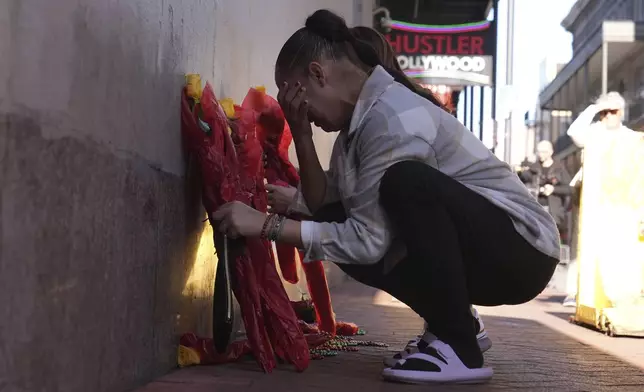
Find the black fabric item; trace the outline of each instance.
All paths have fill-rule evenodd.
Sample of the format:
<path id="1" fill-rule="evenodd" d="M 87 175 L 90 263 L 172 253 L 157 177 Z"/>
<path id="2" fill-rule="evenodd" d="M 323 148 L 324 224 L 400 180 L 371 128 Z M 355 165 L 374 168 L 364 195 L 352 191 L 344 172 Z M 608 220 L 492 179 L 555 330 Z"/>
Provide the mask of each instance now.
<path id="1" fill-rule="evenodd" d="M 476 335 L 478 336 L 478 334 L 482 332 L 481 325 L 479 321 L 475 318 L 474 319 L 474 326 Z"/>
<path id="2" fill-rule="evenodd" d="M 488 306 L 520 304 L 533 299 L 544 289 L 552 276 L 559 261 L 538 251 L 517 233 L 509 216 L 486 199 L 445 174 L 421 162 L 404 161 L 393 165 L 386 171 L 380 186 L 380 198 L 382 206 L 395 229 L 396 236 L 404 242 L 409 255 L 385 275 L 382 261 L 373 265 L 355 265 L 337 264 L 343 271 L 356 280 L 387 292 L 409 306 L 427 322 L 428 330 L 438 338 L 452 347 L 465 365 L 471 368 L 480 368 L 484 362 L 476 338 L 477 331 L 469 304 Z M 314 220 L 342 222 L 345 218 L 341 204 L 324 206 L 315 216 Z"/>
<path id="3" fill-rule="evenodd" d="M 419 340 L 417 344 L 417 348 L 420 350 L 423 350 L 427 348 L 429 344 L 429 343 L 422 339 L 420 340 Z"/>
<path id="4" fill-rule="evenodd" d="M 226 274 L 226 268 L 229 268 L 224 261 L 217 264 L 213 297 L 212 333 L 214 346 L 216 351 L 221 354 L 225 353 L 230 343 L 234 340 L 235 329 L 235 317 L 232 288 L 233 283 L 228 279 L 233 277 L 230 273 Z M 230 255 L 224 255 L 224 243 L 223 236 L 214 236 L 214 240 L 218 254 L 223 261 Z"/>

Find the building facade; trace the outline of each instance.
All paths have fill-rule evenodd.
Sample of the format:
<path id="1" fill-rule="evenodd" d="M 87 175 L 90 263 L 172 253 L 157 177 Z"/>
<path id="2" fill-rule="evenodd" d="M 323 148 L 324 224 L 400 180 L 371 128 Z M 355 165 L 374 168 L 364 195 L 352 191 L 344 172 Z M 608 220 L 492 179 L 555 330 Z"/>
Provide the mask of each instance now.
<path id="1" fill-rule="evenodd" d="M 539 97 L 539 109 L 536 120 L 539 125 L 535 137 L 541 140 L 546 139 L 554 142 L 557 154 L 565 161 L 573 173 L 580 167 L 580 153 L 566 136 L 566 130 L 574 118 L 605 91 L 619 91 L 627 101 L 625 123 L 633 129 L 644 129 L 644 45 L 641 41 L 644 36 L 644 0 L 578 0 L 562 22 L 562 26 L 573 35 L 573 57 L 543 89 Z"/>
<path id="2" fill-rule="evenodd" d="M 534 137 L 536 138 L 534 145 L 541 140 L 553 140 L 553 135 L 558 135 L 563 134 L 572 121 L 572 112 L 569 110 L 554 110 L 542 109 L 540 101 L 537 105 L 535 113 L 535 132 Z M 557 76 L 566 64 L 561 62 L 557 59 L 550 57 L 545 57 L 540 64 L 539 86 L 541 90 L 545 89 Z"/>
<path id="3" fill-rule="evenodd" d="M 627 103 L 625 110 L 625 124 L 635 130 L 644 130 L 644 45 L 641 41 L 644 37 L 644 0 L 577 0 L 562 22 L 562 26 L 572 34 L 573 57 L 564 67 L 557 67 L 556 76 L 545 85 L 540 94 L 536 121 L 538 128 L 535 134 L 535 140 L 551 140 L 555 146 L 555 156 L 563 162 L 571 174 L 577 173 L 581 165 L 581 151 L 566 134 L 568 127 L 575 118 L 602 94 L 609 91 L 617 91 L 623 95 Z M 573 197 L 569 218 L 571 254 L 576 254 L 578 235 L 578 205 Z M 546 65 L 543 74 L 547 77 L 552 75 L 552 69 Z"/>

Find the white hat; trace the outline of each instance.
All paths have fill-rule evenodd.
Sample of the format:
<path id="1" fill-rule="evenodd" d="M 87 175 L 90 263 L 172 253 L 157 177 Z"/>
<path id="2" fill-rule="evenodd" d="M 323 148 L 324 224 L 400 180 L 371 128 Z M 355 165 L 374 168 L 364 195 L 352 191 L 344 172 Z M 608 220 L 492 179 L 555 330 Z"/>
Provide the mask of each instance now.
<path id="1" fill-rule="evenodd" d="M 625 101 L 621 94 L 617 92 L 610 92 L 599 97 L 595 103 L 599 110 L 599 111 L 608 110 L 624 110 L 625 106 Z"/>

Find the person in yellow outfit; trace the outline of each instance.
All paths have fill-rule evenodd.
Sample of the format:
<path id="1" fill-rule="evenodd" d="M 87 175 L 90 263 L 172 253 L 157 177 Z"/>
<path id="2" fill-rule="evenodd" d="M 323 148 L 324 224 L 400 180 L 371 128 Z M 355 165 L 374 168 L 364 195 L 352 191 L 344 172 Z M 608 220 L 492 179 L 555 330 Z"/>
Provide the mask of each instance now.
<path id="1" fill-rule="evenodd" d="M 567 131 L 567 135 L 571 138 L 577 147 L 584 148 L 588 139 L 593 133 L 604 132 L 633 133 L 635 132 L 623 124 L 625 105 L 626 102 L 620 93 L 613 91 L 601 96 L 581 113 L 570 126 Z M 575 259 L 568 264 L 566 289 L 567 295 L 563 302 L 563 306 L 570 307 L 576 306 L 577 284 L 578 265 Z M 579 191 L 583 185 L 583 165 L 573 178 L 570 185 Z M 594 120 L 598 117 L 598 121 Z"/>

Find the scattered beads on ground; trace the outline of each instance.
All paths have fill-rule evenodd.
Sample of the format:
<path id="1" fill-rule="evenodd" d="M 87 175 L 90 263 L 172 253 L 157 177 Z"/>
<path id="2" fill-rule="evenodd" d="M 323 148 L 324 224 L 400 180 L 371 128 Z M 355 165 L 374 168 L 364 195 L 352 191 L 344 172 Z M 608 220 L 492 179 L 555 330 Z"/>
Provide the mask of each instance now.
<path id="1" fill-rule="evenodd" d="M 352 352 L 357 351 L 359 346 L 366 347 L 389 347 L 386 343 L 370 341 L 357 340 L 349 337 L 341 336 L 330 337 L 328 341 L 321 345 L 310 350 L 311 359 L 314 360 L 322 359 L 326 357 L 337 356 L 342 351 Z M 364 335 L 364 331 L 360 330 L 357 335 Z"/>

